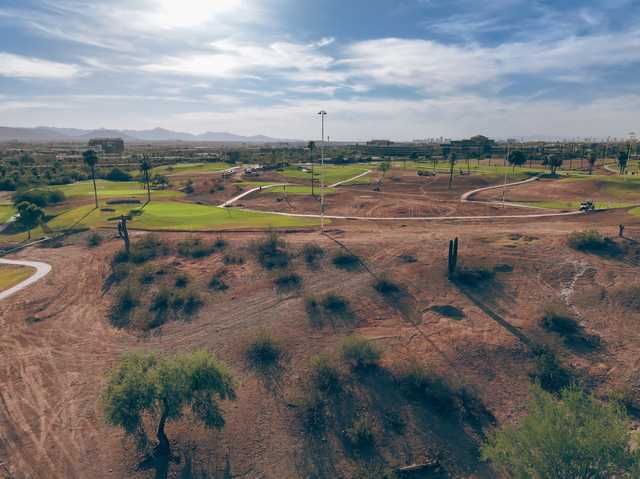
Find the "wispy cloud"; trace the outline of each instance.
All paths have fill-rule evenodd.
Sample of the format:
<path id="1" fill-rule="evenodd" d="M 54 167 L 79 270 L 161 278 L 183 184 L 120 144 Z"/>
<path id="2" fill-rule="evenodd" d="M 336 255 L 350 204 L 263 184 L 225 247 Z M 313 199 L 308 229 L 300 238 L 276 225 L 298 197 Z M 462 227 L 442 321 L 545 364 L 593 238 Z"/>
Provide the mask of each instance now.
<path id="1" fill-rule="evenodd" d="M 54 62 L 37 58 L 23 56 L 4 52 L 0 52 L 0 76 L 22 78 L 35 78 L 51 80 L 68 80 L 79 76 L 83 74 L 82 70 L 78 65 Z"/>

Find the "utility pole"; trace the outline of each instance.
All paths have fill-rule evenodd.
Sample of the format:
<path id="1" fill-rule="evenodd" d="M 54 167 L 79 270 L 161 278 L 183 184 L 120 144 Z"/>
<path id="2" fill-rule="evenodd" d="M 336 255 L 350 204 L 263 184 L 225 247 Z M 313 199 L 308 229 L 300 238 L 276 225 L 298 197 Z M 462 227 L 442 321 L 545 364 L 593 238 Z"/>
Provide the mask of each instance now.
<path id="1" fill-rule="evenodd" d="M 327 112 L 323 110 L 317 113 L 321 116 L 321 137 L 322 135 L 321 144 L 321 230 L 324 234 L 324 145 L 324 119 L 327 114 Z"/>

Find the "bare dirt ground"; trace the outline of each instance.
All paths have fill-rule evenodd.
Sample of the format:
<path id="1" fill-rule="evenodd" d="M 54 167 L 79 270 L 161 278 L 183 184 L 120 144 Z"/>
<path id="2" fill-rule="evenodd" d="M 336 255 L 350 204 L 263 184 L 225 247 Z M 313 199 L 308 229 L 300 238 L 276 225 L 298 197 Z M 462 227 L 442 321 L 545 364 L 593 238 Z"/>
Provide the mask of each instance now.
<path id="1" fill-rule="evenodd" d="M 292 269 L 303 277 L 303 290 L 280 295 L 272 285 L 276 274 L 262 269 L 245 247 L 261 234 L 225 233 L 228 249 L 246 257 L 243 265 L 222 265 L 223 252 L 201 260 L 172 257 L 163 260 L 202 283 L 223 267 L 230 289 L 223 293 L 205 292 L 205 305 L 194 319 L 170 322 L 148 334 L 113 327 L 106 316 L 114 291 L 102 289 L 119 242 L 112 240 L 93 250 L 87 249 L 79 236 L 60 249 L 28 249 L 10 258 L 47 261 L 54 268 L 47 277 L 0 306 L 0 478 L 154 477 L 154 471 L 139 470 L 133 441 L 104 423 L 98 400 L 106 372 L 123 352 L 142 348 L 170 352 L 207 348 L 230 366 L 237 382 L 238 401 L 223 404 L 227 425 L 221 432 L 208 431 L 188 419 L 168 426 L 168 434 L 182 462 L 171 466 L 169 477 L 192 477 L 202 470 L 217 478 L 229 467 L 232 477 L 276 479 L 351 477 L 359 458 L 346 455 L 336 441 L 312 441 L 305 434 L 299 418 L 299 390 L 312 355 L 333 351 L 341 338 L 354 330 L 378 343 L 384 350 L 384 366 L 391 368 L 415 358 L 457 383 L 472 388 L 499 423 L 518 418 L 528 397 L 533 356 L 522 338 L 553 348 L 564 363 L 600 395 L 628 383 L 639 388 L 640 313 L 616 302 L 611 292 L 637 281 L 640 220 L 620 211 L 559 219 L 471 221 L 430 224 L 333 221 L 330 234 L 363 258 L 374 275 L 383 274 L 407 289 L 412 299 L 410 316 L 387 302 L 372 289 L 373 277 L 365 271 L 349 272 L 336 269 L 330 261 L 340 246 L 317 233 L 287 234 L 288 249 L 296 254 L 309 240 L 321 244 L 328 253 L 317 272 L 309 270 L 300 256 L 294 257 Z M 382 409 L 395 408 L 408 424 L 404 434 L 382 434 L 376 441 L 379 456 L 398 466 L 437 457 L 452 477 L 485 478 L 497 477 L 477 458 L 477 445 L 483 435 L 468 425 L 453 424 L 428 411 L 417 410 L 399 401 L 385 375 L 364 378 L 362 388 L 390 393 L 374 399 Z M 552 297 L 564 301 L 579 314 L 587 331 L 602 338 L 603 349 L 585 352 L 568 347 L 557 335 L 545 331 L 539 326 L 540 308 Z M 288 357 L 280 380 L 267 384 L 248 369 L 242 355 L 247 342 L 261 330 L 267 330 L 282 341 Z M 461 239 L 460 262 L 464 267 L 500 267 L 495 281 L 470 296 L 446 280 L 447 241 L 456 236 Z M 573 231 L 596 227 L 614 237 L 619 223 L 627 224 L 626 239 L 618 240 L 627 252 L 615 258 L 579 253 L 567 247 L 566 236 Z M 319 328 L 311 324 L 305 311 L 305 298 L 332 292 L 347 296 L 358 321 Z M 396 206 L 369 206 L 387 212 L 399 207 L 392 195 L 404 189 L 389 178 L 378 196 L 362 186 L 349 188 L 349 195 L 370 195 Z M 465 313 L 460 321 L 444 317 L 430 307 L 453 304 Z M 443 198 L 443 205 L 455 204 L 454 193 L 424 191 L 426 201 Z M 187 235 L 165 234 L 163 238 L 174 241 Z M 402 261 L 400 255 L 414 255 L 416 262 Z M 220 235 L 198 235 L 211 240 Z"/>

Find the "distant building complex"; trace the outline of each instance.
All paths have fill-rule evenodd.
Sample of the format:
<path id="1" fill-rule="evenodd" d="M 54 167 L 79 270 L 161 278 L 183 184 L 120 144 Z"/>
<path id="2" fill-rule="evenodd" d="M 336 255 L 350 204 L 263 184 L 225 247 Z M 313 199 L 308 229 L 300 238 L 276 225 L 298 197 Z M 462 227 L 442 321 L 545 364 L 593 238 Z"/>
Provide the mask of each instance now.
<path id="1" fill-rule="evenodd" d="M 125 146 L 123 140 L 119 138 L 98 138 L 94 139 L 91 139 L 88 144 L 91 149 L 108 154 L 120 154 L 124 153 Z"/>

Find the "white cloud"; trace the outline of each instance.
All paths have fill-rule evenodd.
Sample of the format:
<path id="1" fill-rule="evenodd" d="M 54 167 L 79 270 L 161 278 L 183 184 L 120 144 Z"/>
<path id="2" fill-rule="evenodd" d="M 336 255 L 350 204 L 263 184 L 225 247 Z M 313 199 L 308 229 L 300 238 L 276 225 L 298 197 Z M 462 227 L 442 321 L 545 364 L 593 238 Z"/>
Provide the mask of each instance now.
<path id="1" fill-rule="evenodd" d="M 0 76 L 22 78 L 36 78 L 54 80 L 65 80 L 80 76 L 83 72 L 79 66 L 71 64 L 61 63 L 13 54 L 4 52 L 0 52 Z"/>
<path id="2" fill-rule="evenodd" d="M 334 61 L 330 56 L 320 53 L 315 45 L 310 45 L 287 42 L 275 42 L 265 46 L 253 43 L 238 42 L 231 39 L 226 39 L 210 43 L 211 52 L 167 57 L 158 62 L 143 65 L 140 69 L 150 72 L 164 72 L 190 76 L 231 78 L 244 77 L 260 78 L 278 72 L 291 71 L 293 75 L 297 73 L 312 73 L 316 71 L 322 73 L 332 65 Z"/>

